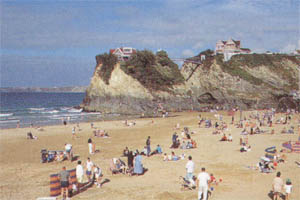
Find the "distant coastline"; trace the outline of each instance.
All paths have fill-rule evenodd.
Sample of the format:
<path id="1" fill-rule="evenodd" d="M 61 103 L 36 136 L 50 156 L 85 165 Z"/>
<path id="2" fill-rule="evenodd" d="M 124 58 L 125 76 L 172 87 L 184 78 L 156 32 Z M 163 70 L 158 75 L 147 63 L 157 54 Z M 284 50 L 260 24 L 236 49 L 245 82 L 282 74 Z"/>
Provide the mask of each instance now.
<path id="1" fill-rule="evenodd" d="M 87 87 L 88 86 L 69 86 L 67 87 L 51 87 L 47 88 L 35 87 L 0 87 L 0 92 L 15 92 L 13 93 L 20 92 L 49 92 L 66 93 L 83 93 L 86 91 Z"/>

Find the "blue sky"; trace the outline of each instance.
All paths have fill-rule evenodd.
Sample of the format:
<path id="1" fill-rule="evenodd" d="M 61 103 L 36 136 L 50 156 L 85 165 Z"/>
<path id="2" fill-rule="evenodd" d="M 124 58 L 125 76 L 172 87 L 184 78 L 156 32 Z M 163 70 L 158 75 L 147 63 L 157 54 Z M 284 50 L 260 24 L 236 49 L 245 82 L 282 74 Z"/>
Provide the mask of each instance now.
<path id="1" fill-rule="evenodd" d="M 146 49 L 152 50 L 163 49 L 167 51 L 170 57 L 175 58 L 190 57 L 208 48 L 214 49 L 215 43 L 219 40 L 226 40 L 230 38 L 241 40 L 241 46 L 256 52 L 263 52 L 269 50 L 279 52 L 291 52 L 296 48 L 300 48 L 300 38 L 299 34 L 300 24 L 299 1 L 295 0 L 190 0 L 85 0 L 56 0 L 41 1 L 12 0 L 8 1 L 0 1 L 1 55 L 1 68 L 0 87 L 30 87 L 34 86 L 47 87 L 61 86 L 88 85 L 95 67 L 95 55 L 106 52 L 111 48 L 126 46 L 134 47 L 141 50 Z"/>

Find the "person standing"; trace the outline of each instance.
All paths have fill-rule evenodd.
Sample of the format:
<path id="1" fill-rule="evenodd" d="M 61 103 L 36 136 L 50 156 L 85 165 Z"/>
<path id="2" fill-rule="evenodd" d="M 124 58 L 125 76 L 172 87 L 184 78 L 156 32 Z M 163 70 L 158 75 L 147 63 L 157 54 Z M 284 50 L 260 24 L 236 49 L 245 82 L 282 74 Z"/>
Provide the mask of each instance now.
<path id="1" fill-rule="evenodd" d="M 72 139 L 76 138 L 75 132 L 76 128 L 75 125 L 72 130 Z"/>
<path id="2" fill-rule="evenodd" d="M 70 175 L 68 171 L 67 172 L 65 165 L 63 168 L 62 166 L 62 170 L 59 174 L 59 177 L 61 185 L 61 193 L 63 200 L 64 198 L 64 193 L 66 190 L 66 196 L 68 199 L 68 194 L 69 196 L 68 191 L 69 183 Z"/>
<path id="3" fill-rule="evenodd" d="M 273 180 L 272 188 L 273 190 L 273 200 L 277 200 L 280 195 L 281 192 L 283 187 L 283 180 L 279 177 L 281 176 L 281 172 L 277 172 L 276 176 Z"/>
<path id="4" fill-rule="evenodd" d="M 150 142 L 150 137 L 149 135 L 146 141 L 147 150 L 147 154 L 148 158 L 151 152 L 151 148 L 150 146 L 151 140 Z"/>
<path id="5" fill-rule="evenodd" d="M 205 173 L 205 168 L 202 168 L 200 173 L 199 173 L 197 178 L 198 180 L 197 179 L 198 195 L 198 200 L 201 200 L 202 195 L 203 193 L 203 197 L 202 200 L 206 200 L 207 200 L 208 186 L 208 182 L 210 181 L 210 177 L 208 173 L 206 171 Z"/>
<path id="6" fill-rule="evenodd" d="M 94 154 L 93 147 L 92 139 L 90 137 L 88 140 L 88 144 L 89 154 Z"/>
<path id="7" fill-rule="evenodd" d="M 92 177 L 92 170 L 94 165 L 92 161 L 91 161 L 89 157 L 87 158 L 86 167 L 86 175 L 89 183 L 90 182 L 92 181 L 91 175 Z"/>
<path id="8" fill-rule="evenodd" d="M 293 187 L 290 179 L 287 179 L 285 186 L 284 184 L 285 194 L 286 192 L 285 200 L 289 200 L 289 197 L 292 191 L 292 187 Z"/>
<path id="9" fill-rule="evenodd" d="M 138 152 L 137 154 L 134 161 L 134 174 L 139 175 L 143 174 L 143 168 L 142 161 L 142 157 Z"/>
<path id="10" fill-rule="evenodd" d="M 188 162 L 186 164 L 186 180 L 190 180 L 188 181 L 192 180 L 193 176 L 194 168 L 194 162 L 192 160 L 192 156 L 189 156 L 188 158 Z"/>
<path id="11" fill-rule="evenodd" d="M 65 146 L 65 150 L 67 155 L 67 159 L 71 161 L 72 163 L 72 145 L 68 143 L 66 143 Z"/>
<path id="12" fill-rule="evenodd" d="M 84 171 L 82 164 L 81 166 L 82 162 L 80 161 L 77 162 L 76 171 L 76 176 L 78 184 L 78 191 L 81 185 L 82 183 L 83 185 L 83 181 Z"/>

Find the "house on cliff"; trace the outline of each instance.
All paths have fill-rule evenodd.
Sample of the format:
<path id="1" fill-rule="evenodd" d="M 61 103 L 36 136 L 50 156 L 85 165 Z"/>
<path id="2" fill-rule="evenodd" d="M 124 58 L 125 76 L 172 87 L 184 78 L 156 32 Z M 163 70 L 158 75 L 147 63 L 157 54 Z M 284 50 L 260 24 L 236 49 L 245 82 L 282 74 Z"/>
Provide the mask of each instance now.
<path id="1" fill-rule="evenodd" d="M 241 48 L 241 43 L 240 41 L 236 41 L 232 39 L 228 39 L 230 40 L 224 41 L 219 40 L 216 44 L 215 52 L 216 56 L 218 54 L 223 54 L 224 56 L 224 60 L 226 61 L 230 60 L 230 59 L 233 55 L 242 54 L 250 54 L 251 52 L 251 50 L 247 48 Z"/>
<path id="2" fill-rule="evenodd" d="M 132 54 L 136 53 L 136 49 L 135 49 L 131 47 L 119 47 L 121 48 L 111 49 L 110 48 L 110 53 L 116 55 L 119 61 L 126 61 L 130 58 Z"/>

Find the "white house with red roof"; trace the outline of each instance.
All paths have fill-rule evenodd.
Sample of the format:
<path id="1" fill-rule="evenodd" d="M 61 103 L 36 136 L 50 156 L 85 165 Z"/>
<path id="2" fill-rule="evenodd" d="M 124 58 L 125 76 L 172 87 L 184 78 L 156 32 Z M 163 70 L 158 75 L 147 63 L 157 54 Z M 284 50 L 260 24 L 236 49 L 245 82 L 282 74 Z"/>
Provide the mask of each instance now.
<path id="1" fill-rule="evenodd" d="M 110 48 L 110 53 L 116 55 L 119 61 L 126 61 L 130 58 L 132 54 L 136 53 L 136 49 L 135 49 L 131 47 L 119 47 L 121 48 L 111 49 Z"/>
<path id="2" fill-rule="evenodd" d="M 242 54 L 250 54 L 251 52 L 251 50 L 247 48 L 241 48 L 241 42 L 239 41 L 234 40 L 230 38 L 230 39 L 226 41 L 222 41 L 220 40 L 216 43 L 215 54 L 223 54 L 224 56 L 224 60 L 226 61 L 230 60 L 230 59 L 233 55 Z"/>

